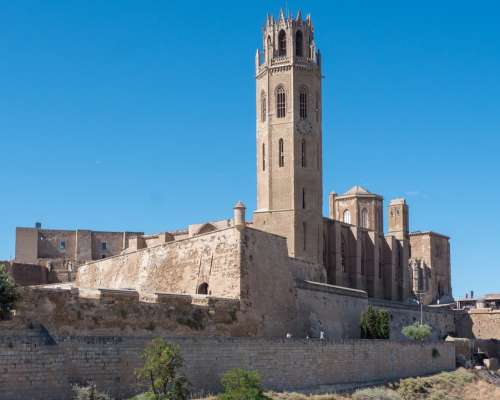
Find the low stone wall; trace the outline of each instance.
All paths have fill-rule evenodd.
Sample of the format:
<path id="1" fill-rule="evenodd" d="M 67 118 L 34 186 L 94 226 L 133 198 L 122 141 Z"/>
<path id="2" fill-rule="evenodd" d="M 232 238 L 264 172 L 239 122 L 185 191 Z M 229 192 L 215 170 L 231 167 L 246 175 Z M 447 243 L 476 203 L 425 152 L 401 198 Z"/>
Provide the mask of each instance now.
<path id="1" fill-rule="evenodd" d="M 368 298 L 368 303 L 374 307 L 388 311 L 390 316 L 390 336 L 392 340 L 407 340 L 401 332 L 403 327 L 420 321 L 420 306 L 389 301 L 372 298 Z M 437 340 L 441 340 L 450 334 L 454 335 L 456 330 L 453 310 L 448 308 L 424 306 L 423 311 L 423 321 L 432 327 L 432 339 Z"/>
<path id="2" fill-rule="evenodd" d="M 422 344 L 364 340 L 337 342 L 314 340 L 277 340 L 258 338 L 190 338 L 166 337 L 168 341 L 178 344 L 185 359 L 185 373 L 192 385 L 193 391 L 218 391 L 220 376 L 229 369 L 237 367 L 260 371 L 266 389 L 288 390 L 313 388 L 322 385 L 328 385 L 389 380 L 453 369 L 455 365 L 454 344 L 441 342 Z M 6 400 L 53 400 L 70 399 L 71 384 L 93 381 L 102 389 L 107 389 L 116 399 L 125 398 L 141 390 L 141 384 L 134 375 L 134 369 L 141 365 L 140 353 L 152 337 L 102 336 L 68 336 L 52 337 L 46 331 L 34 329 L 24 331 L 0 331 L 0 357 L 2 369 L 0 376 L 1 399 Z"/>

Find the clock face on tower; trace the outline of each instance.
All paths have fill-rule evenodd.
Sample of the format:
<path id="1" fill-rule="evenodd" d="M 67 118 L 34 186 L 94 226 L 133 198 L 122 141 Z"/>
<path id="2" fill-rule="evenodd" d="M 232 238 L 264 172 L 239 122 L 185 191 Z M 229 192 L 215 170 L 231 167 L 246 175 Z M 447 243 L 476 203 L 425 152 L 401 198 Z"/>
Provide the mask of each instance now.
<path id="1" fill-rule="evenodd" d="M 313 128 L 310 122 L 306 119 L 302 120 L 301 120 L 296 123 L 296 129 L 299 134 L 307 135 L 312 133 L 313 129 Z"/>

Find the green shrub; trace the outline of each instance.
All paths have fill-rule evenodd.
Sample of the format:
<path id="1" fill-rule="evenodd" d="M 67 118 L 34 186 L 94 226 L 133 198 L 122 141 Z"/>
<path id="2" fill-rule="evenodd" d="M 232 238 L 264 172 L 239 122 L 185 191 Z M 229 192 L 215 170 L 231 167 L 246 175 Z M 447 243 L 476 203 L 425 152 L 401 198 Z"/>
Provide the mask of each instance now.
<path id="1" fill-rule="evenodd" d="M 371 306 L 369 306 L 368 309 L 362 316 L 360 324 L 361 332 L 361 337 L 364 339 L 389 339 L 390 332 L 389 319 L 389 313 L 384 310 L 377 310 Z"/>
<path id="2" fill-rule="evenodd" d="M 112 398 L 107 394 L 103 392 L 98 391 L 94 383 L 90 383 L 84 386 L 74 385 L 73 388 L 74 395 L 73 400 L 112 400 Z"/>
<path id="3" fill-rule="evenodd" d="M 241 369 L 232 369 L 225 373 L 222 378 L 221 381 L 224 391 L 218 397 L 219 400 L 263 400 L 267 399 L 262 389 L 260 375 L 254 371 L 248 371 Z"/>
<path id="4" fill-rule="evenodd" d="M 10 317 L 11 312 L 17 301 L 19 300 L 20 296 L 16 286 L 12 279 L 8 273 L 5 264 L 0 264 L 0 320 Z"/>
<path id="5" fill-rule="evenodd" d="M 189 393 L 187 388 L 188 384 L 187 380 L 179 372 L 183 364 L 183 360 L 178 347 L 168 343 L 161 338 L 155 338 L 151 343 L 147 345 L 142 355 L 144 362 L 144 366 L 137 370 L 138 377 L 149 381 L 151 391 L 143 394 L 143 399 L 166 400 L 185 400 Z"/>
<path id="6" fill-rule="evenodd" d="M 402 400 L 398 393 L 390 389 L 381 387 L 377 387 L 375 388 L 370 388 L 358 390 L 352 395 L 352 400 Z"/>
<path id="7" fill-rule="evenodd" d="M 425 324 L 421 324 L 417 322 L 416 324 L 405 326 L 402 330 L 402 334 L 408 338 L 414 340 L 419 341 L 423 341 L 432 335 L 432 329 L 429 325 Z"/>

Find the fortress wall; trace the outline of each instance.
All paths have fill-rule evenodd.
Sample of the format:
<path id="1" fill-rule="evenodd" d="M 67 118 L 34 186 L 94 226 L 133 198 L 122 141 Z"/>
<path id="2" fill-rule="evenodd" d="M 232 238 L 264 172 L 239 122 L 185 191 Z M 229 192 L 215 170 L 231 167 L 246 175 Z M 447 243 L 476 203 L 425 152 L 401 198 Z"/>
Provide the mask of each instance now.
<path id="1" fill-rule="evenodd" d="M 15 327 L 20 329 L 31 326 L 41 327 L 51 335 L 120 335 L 125 334 L 130 336 L 141 335 L 160 335 L 164 334 L 189 336 L 230 335 L 251 335 L 256 329 L 252 326 L 248 326 L 240 311 L 240 302 L 236 299 L 209 298 L 197 295 L 153 294 L 140 295 L 136 291 L 59 289 L 33 288 L 25 288 L 22 292 L 22 302 L 18 305 L 15 316 L 10 323 Z"/>
<path id="2" fill-rule="evenodd" d="M 403 327 L 420 321 L 420 306 L 380 300 L 380 299 L 369 298 L 368 303 L 377 308 L 383 309 L 388 311 L 390 315 L 390 336 L 392 340 L 407 340 L 401 332 Z M 451 309 L 445 308 L 439 308 L 424 306 L 423 322 L 432 326 L 432 338 L 435 340 L 444 339 L 448 334 L 452 334 L 456 332 L 454 317 L 454 313 Z"/>
<path id="3" fill-rule="evenodd" d="M 241 308 L 246 311 L 245 318 L 254 322 L 253 324 L 257 329 L 254 335 L 263 336 L 285 337 L 286 332 L 297 332 L 297 324 L 296 291 L 295 283 L 289 263 L 286 238 L 248 227 L 242 230 L 241 247 Z"/>
<path id="4" fill-rule="evenodd" d="M 366 292 L 358 290 L 350 289 L 305 281 L 297 282 L 298 288 L 298 295 L 297 299 L 300 324 L 300 337 L 308 337 L 318 338 L 322 330 L 327 339 L 357 338 L 360 338 L 360 323 L 361 315 L 367 310 L 367 297 Z"/>
<path id="5" fill-rule="evenodd" d="M 475 309 L 467 311 L 459 311 L 455 312 L 455 320 L 457 335 L 460 337 L 464 337 L 474 339 L 483 339 L 487 340 L 491 339 L 500 340 L 500 310 L 480 309 Z"/>
<path id="6" fill-rule="evenodd" d="M 234 228 L 229 228 L 189 238 L 152 247 L 86 264 L 78 269 L 77 286 L 84 288 L 92 288 L 133 289 L 142 292 L 163 292 L 183 294 L 194 294 L 201 283 L 208 283 L 209 293 L 214 296 L 238 298 L 240 293 L 239 259 L 240 239 L 239 231 Z"/>
<path id="7" fill-rule="evenodd" d="M 36 264 L 25 264 L 14 262 L 0 262 L 0 264 L 6 264 L 7 270 L 14 280 L 18 286 L 23 286 L 45 284 L 49 282 L 49 275 L 48 270 L 46 267 Z"/>
<path id="8" fill-rule="evenodd" d="M 453 344 L 444 342 L 422 344 L 364 340 L 340 342 L 332 342 L 316 340 L 281 340 L 238 338 L 167 338 L 168 341 L 179 344 L 186 364 L 184 370 L 195 392 L 204 391 L 214 392 L 220 389 L 219 383 L 221 375 L 229 369 L 237 367 L 259 371 L 266 389 L 284 390 L 305 389 L 328 385 L 389 380 L 455 369 L 455 349 Z M 120 399 L 142 390 L 133 370 L 141 366 L 140 353 L 152 337 L 102 336 L 61 336 L 57 337 L 37 336 L 31 331 L 11 336 L 0 336 L 0 358 L 2 362 L 2 373 L 0 379 L 3 400 L 58 400 L 70 397 L 70 384 L 94 381 L 100 389 L 109 390 L 113 396 Z M 433 349 L 437 349 L 440 355 L 432 357 Z"/>

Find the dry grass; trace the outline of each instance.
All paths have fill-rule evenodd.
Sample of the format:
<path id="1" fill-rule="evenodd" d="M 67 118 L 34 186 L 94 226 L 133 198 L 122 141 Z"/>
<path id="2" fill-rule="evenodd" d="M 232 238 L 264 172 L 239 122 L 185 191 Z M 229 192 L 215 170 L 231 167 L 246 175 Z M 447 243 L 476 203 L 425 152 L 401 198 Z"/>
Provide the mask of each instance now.
<path id="1" fill-rule="evenodd" d="M 403 379 L 398 382 L 387 387 L 378 387 L 361 389 L 349 394 L 337 394 L 333 393 L 309 395 L 295 392 L 267 392 L 266 396 L 273 400 L 500 400 L 500 386 L 488 382 L 473 372 L 465 369 L 459 369 L 453 372 L 446 372 L 426 377 L 422 377 Z M 216 400 L 216 396 L 210 396 L 205 400 Z"/>

